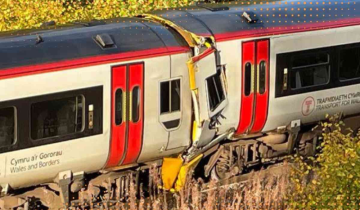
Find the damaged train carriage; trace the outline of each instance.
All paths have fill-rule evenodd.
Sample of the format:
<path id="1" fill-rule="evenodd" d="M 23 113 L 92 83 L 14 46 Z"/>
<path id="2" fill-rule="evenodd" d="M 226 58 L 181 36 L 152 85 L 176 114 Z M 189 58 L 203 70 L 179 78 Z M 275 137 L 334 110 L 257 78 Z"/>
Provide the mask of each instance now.
<path id="1" fill-rule="evenodd" d="M 17 189 L 45 183 L 60 194 L 53 197 L 61 204 L 75 203 L 82 199 L 95 202 L 98 195 L 103 194 L 109 203 L 116 202 L 123 196 L 131 173 L 136 178 L 139 172 L 155 163 L 162 166 L 162 178 L 165 189 L 180 189 L 186 177 L 186 173 L 197 165 L 200 160 L 207 160 L 204 170 L 205 176 L 222 179 L 246 172 L 254 166 L 276 162 L 297 150 L 306 155 L 313 155 L 318 133 L 310 129 L 327 114 L 342 112 L 346 120 L 358 120 L 360 111 L 357 105 L 360 58 L 359 50 L 360 30 L 359 0 L 353 0 L 341 3 L 333 0 L 324 2 L 275 0 L 267 2 L 235 2 L 219 4 L 198 4 L 190 7 L 159 11 L 136 18 L 110 20 L 84 26 L 80 25 L 16 35 L 5 35 L 0 40 L 0 86 L 8 91 L 0 91 L 0 114 L 3 145 L 0 149 L 0 181 L 3 196 Z M 30 202 L 26 195 L 17 195 L 23 205 Z M 46 167 L 39 167 L 39 161 L 46 161 Z M 78 195 L 83 187 L 86 197 Z M 95 174 L 97 178 L 84 181 Z"/>

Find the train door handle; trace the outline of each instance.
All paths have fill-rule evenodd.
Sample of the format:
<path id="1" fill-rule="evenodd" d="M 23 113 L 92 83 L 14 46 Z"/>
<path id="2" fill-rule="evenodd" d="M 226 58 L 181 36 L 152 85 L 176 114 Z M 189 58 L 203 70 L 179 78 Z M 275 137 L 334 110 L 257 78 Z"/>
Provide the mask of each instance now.
<path id="1" fill-rule="evenodd" d="M 89 129 L 93 129 L 94 123 L 93 124 L 94 118 L 94 106 L 95 105 L 91 104 L 88 106 L 89 108 L 88 107 L 89 111 L 88 116 L 89 120 L 88 127 Z"/>
<path id="2" fill-rule="evenodd" d="M 127 93 L 128 92 L 124 91 L 122 100 L 122 117 L 123 121 L 126 121 L 126 108 L 127 110 L 126 106 L 127 104 L 126 99 Z"/>
<path id="3" fill-rule="evenodd" d="M 132 91 L 129 91 L 129 118 L 128 118 L 131 123 L 132 121 L 132 110 L 133 112 L 132 107 L 132 102 L 133 104 L 132 97 Z"/>
<path id="4" fill-rule="evenodd" d="M 256 75 L 255 68 L 255 64 L 251 64 L 251 89 L 250 93 L 254 93 L 255 91 L 255 73 Z"/>
<path id="5" fill-rule="evenodd" d="M 287 90 L 288 78 L 288 69 L 286 68 L 284 68 L 283 77 L 283 91 Z"/>

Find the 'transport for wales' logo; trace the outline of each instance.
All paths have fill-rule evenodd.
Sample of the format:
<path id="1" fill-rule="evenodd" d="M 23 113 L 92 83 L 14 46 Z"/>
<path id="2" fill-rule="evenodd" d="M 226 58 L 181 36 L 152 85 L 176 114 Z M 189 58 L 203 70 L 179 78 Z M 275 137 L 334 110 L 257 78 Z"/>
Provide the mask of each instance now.
<path id="1" fill-rule="evenodd" d="M 310 96 L 308 97 L 303 101 L 302 106 L 302 114 L 305 116 L 307 116 L 311 114 L 315 109 L 315 101 L 313 97 Z"/>

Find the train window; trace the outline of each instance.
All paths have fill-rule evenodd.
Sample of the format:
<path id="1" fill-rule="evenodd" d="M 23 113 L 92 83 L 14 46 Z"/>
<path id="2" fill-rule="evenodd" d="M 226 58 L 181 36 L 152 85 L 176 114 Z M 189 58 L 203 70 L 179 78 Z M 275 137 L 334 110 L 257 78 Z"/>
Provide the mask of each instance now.
<path id="1" fill-rule="evenodd" d="M 266 63 L 265 61 L 261 61 L 259 67 L 259 92 L 260 94 L 264 94 L 266 89 Z"/>
<path id="2" fill-rule="evenodd" d="M 244 89 L 245 96 L 249 96 L 251 92 L 251 62 L 250 64 L 249 62 L 245 64 L 245 76 L 244 87 L 245 91 Z"/>
<path id="3" fill-rule="evenodd" d="M 180 111 L 180 81 L 179 79 L 177 80 L 172 80 L 171 83 L 171 110 L 172 112 L 176 111 Z"/>
<path id="4" fill-rule="evenodd" d="M 293 52 L 277 54 L 276 59 L 276 97 L 298 94 L 338 87 L 349 85 L 358 84 L 360 77 L 360 47 L 359 43 L 352 43 L 352 44 L 307 50 L 303 51 Z"/>
<path id="5" fill-rule="evenodd" d="M 340 50 L 339 57 L 339 77 L 340 81 L 343 81 L 358 78 L 360 77 L 360 47 L 355 47 L 357 48 L 349 48 Z"/>
<path id="6" fill-rule="evenodd" d="M 133 88 L 132 93 L 132 103 L 131 105 L 132 111 L 131 115 L 133 123 L 134 122 L 138 122 L 140 117 L 140 90 L 139 86 L 137 86 Z"/>
<path id="7" fill-rule="evenodd" d="M 225 96 L 221 80 L 221 73 L 219 70 L 218 73 L 211 77 L 207 78 L 207 85 L 209 97 L 210 107 L 211 111 L 214 111 L 220 103 L 224 100 L 225 100 Z"/>
<path id="8" fill-rule="evenodd" d="M 180 79 L 176 79 L 176 80 L 167 81 L 165 82 L 161 82 L 160 87 L 160 113 L 162 114 L 171 112 L 180 111 L 180 107 L 181 101 L 180 96 L 181 98 L 181 83 Z"/>
<path id="9" fill-rule="evenodd" d="M 161 114 L 166 113 L 170 111 L 170 102 L 169 104 L 170 96 L 170 82 L 161 82 L 160 86 L 161 90 L 160 98 L 161 106 L 160 104 Z"/>
<path id="10" fill-rule="evenodd" d="M 41 139 L 50 137 L 59 136 L 80 132 L 84 129 L 84 119 L 85 115 L 84 113 L 85 109 L 84 108 L 85 100 L 84 96 L 80 95 L 78 96 L 46 101 L 35 103 L 31 105 L 31 136 L 33 140 Z"/>
<path id="11" fill-rule="evenodd" d="M 120 125 L 123 121 L 123 109 L 122 105 L 123 101 L 123 93 L 122 89 L 117 89 L 115 95 L 115 121 L 116 125 Z"/>
<path id="12" fill-rule="evenodd" d="M 292 57 L 292 66 L 290 74 L 290 84 L 292 89 L 298 89 L 302 88 L 315 86 L 327 84 L 330 78 L 330 57 L 328 53 L 319 52 L 321 53 L 311 54 L 296 55 Z"/>
<path id="13" fill-rule="evenodd" d="M 0 148 L 2 147 L 6 147 L 10 146 L 14 144 L 16 140 L 15 136 L 16 128 L 15 130 L 16 125 L 15 124 L 15 108 L 13 107 L 7 107 L 9 108 L 4 108 L 0 109 Z"/>

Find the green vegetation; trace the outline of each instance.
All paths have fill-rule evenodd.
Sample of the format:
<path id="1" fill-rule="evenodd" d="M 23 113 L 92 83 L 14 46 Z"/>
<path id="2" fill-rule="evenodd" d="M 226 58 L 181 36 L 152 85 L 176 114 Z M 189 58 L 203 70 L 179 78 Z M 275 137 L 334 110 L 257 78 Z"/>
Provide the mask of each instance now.
<path id="1" fill-rule="evenodd" d="M 319 148 L 322 151 L 314 158 L 309 158 L 307 161 L 300 157 L 295 157 L 295 164 L 296 168 L 292 171 L 291 178 L 293 188 L 290 200 L 290 206 L 295 209 L 360 209 L 360 134 L 347 129 L 342 121 L 337 121 L 338 117 L 334 116 L 329 118 L 328 122 L 320 123 L 323 130 L 323 139 Z"/>
<path id="2" fill-rule="evenodd" d="M 0 0 L 0 31 L 5 31 L 27 29 L 40 27 L 43 22 L 55 21 L 56 25 L 61 25 L 77 21 L 85 21 L 105 19 L 120 17 L 128 17 L 147 12 L 153 10 L 184 6 L 188 5 L 195 0 Z"/>

